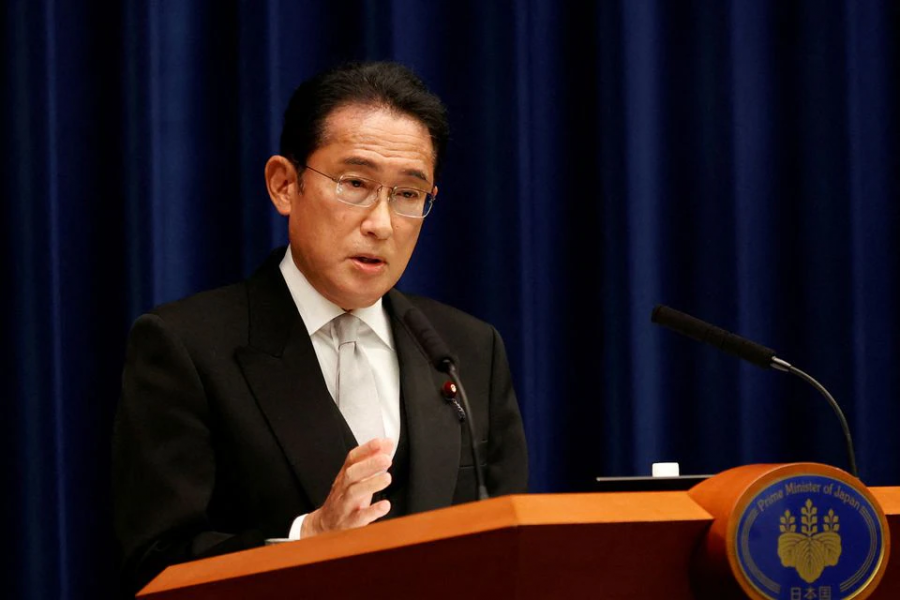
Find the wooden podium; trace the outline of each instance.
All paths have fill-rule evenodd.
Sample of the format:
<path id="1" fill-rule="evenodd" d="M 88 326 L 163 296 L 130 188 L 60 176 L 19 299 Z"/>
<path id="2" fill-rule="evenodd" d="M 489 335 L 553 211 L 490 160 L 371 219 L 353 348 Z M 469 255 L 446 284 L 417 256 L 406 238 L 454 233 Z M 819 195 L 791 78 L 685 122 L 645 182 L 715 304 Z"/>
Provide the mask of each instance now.
<path id="1" fill-rule="evenodd" d="M 162 600 L 305 598 L 579 598 L 696 598 L 695 591 L 706 586 L 692 567 L 699 547 L 708 546 L 715 518 L 686 492 L 636 492 L 622 493 L 506 496 L 383 522 L 358 529 L 216 557 L 170 567 L 140 592 L 139 598 Z M 900 487 L 869 489 L 884 512 L 893 538 L 900 540 Z M 900 598 L 900 557 L 892 556 L 871 599 Z"/>

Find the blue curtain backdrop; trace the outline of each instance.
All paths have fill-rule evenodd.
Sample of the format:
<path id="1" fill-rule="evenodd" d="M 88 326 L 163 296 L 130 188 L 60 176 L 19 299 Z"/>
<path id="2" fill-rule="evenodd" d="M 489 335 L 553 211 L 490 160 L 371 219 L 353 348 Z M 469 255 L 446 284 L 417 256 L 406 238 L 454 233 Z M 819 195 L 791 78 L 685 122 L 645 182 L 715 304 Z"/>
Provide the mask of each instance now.
<path id="1" fill-rule="evenodd" d="M 285 224 L 269 205 L 262 176 L 264 162 L 276 149 L 282 111 L 293 88 L 308 75 L 344 59 L 394 59 L 412 66 L 447 103 L 453 128 L 441 194 L 401 288 L 434 296 L 494 323 L 506 340 L 528 435 L 533 491 L 585 490 L 596 475 L 647 474 L 653 461 L 679 461 L 685 473 L 711 473 L 744 463 L 810 460 L 847 466 L 839 427 L 821 397 L 803 382 L 744 364 L 649 324 L 652 306 L 663 302 L 764 343 L 823 382 L 843 405 L 855 437 L 861 476 L 867 484 L 900 484 L 899 194 L 900 190 L 900 2 L 868 0 L 519 1 L 114 1 L 6 0 L 2 10 L 2 236 L 4 412 L 0 433 L 8 552 L 2 588 L 17 598 L 104 598 L 113 590 L 109 481 L 110 434 L 127 331 L 135 317 L 156 304 L 240 279 L 286 238 Z"/>

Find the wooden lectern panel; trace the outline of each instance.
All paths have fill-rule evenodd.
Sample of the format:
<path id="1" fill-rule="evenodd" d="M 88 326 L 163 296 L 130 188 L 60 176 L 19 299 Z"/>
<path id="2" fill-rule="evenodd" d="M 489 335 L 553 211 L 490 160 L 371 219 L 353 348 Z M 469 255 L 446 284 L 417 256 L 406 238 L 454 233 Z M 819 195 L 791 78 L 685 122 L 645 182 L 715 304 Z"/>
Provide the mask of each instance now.
<path id="1" fill-rule="evenodd" d="M 900 539 L 900 487 L 873 487 L 868 489 L 874 495 L 884 512 L 888 522 L 891 537 L 896 545 Z M 870 600 L 896 600 L 900 598 L 900 553 L 896 546 L 894 552 L 879 586 L 870 597 Z"/>
<path id="2" fill-rule="evenodd" d="M 429 598 L 508 598 L 589 597 L 620 598 L 691 598 L 687 568 L 692 548 L 711 523 L 711 517 L 682 492 L 508 496 L 377 523 L 364 528 L 172 566 L 140 592 L 140 597 L 157 600 L 192 599 L 283 598 L 299 593 L 308 597 Z"/>
<path id="3" fill-rule="evenodd" d="M 713 518 L 684 492 L 623 493 L 507 496 L 377 523 L 364 528 L 172 566 L 141 591 L 140 598 L 159 600 L 310 598 L 481 598 L 500 599 L 587 598 L 633 599 L 662 598 L 673 600 L 693 598 L 690 579 L 693 554 L 710 529 Z M 892 538 L 900 540 L 900 488 L 874 488 L 870 490 L 886 514 Z M 900 552 L 894 552 L 880 585 L 870 597 L 875 600 L 900 599 Z M 698 592 L 709 592 L 710 581 L 700 581 Z"/>

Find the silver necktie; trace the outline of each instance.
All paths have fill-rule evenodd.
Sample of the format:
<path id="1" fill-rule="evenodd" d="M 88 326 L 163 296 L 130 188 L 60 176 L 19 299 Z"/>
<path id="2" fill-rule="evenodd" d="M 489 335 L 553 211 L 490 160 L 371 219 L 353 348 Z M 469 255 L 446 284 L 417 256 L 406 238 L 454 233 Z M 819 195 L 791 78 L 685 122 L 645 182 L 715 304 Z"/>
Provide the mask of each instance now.
<path id="1" fill-rule="evenodd" d="M 351 429 L 357 441 L 361 445 L 376 437 L 384 437 L 384 426 L 372 368 L 357 342 L 360 319 L 349 313 L 343 313 L 333 321 L 339 345 L 338 370 L 336 393 L 336 400 L 340 410 Z"/>

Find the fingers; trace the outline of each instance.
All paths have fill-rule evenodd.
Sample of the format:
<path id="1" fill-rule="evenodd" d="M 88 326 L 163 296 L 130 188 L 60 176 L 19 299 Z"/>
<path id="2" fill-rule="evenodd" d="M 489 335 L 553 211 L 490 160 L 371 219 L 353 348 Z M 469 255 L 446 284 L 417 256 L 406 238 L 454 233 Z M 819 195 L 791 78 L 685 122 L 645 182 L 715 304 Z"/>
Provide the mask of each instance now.
<path id="1" fill-rule="evenodd" d="M 391 505 L 388 500 L 382 500 L 369 506 L 353 511 L 337 526 L 329 525 L 326 521 L 327 515 L 325 506 L 309 514 L 303 522 L 300 538 L 305 539 L 326 532 L 361 527 L 365 526 L 385 516 L 390 510 Z"/>
<path id="2" fill-rule="evenodd" d="M 333 483 L 331 490 L 322 507 L 310 514 L 304 521 L 302 536 L 305 537 L 328 531 L 364 526 L 386 515 L 390 509 L 390 503 L 386 499 L 372 504 L 372 495 L 385 489 L 391 484 L 391 475 L 387 472 L 391 465 L 391 454 L 394 448 L 394 442 L 386 438 L 377 438 L 357 447 L 350 451 L 341 470 Z"/>
<path id="3" fill-rule="evenodd" d="M 332 487 L 333 491 L 338 491 L 342 488 L 346 490 L 345 495 L 356 498 L 366 493 L 373 494 L 386 488 L 390 483 L 390 476 L 387 472 L 392 462 L 390 454 L 393 450 L 393 441 L 386 438 L 377 438 L 350 451 L 345 462 Z"/>
<path id="4" fill-rule="evenodd" d="M 356 519 L 359 527 L 367 525 L 380 518 L 384 517 L 390 511 L 390 502 L 387 500 L 382 500 L 356 512 Z"/>
<path id="5" fill-rule="evenodd" d="M 345 478 L 350 484 L 361 481 L 379 473 L 386 472 L 390 467 L 392 462 L 390 457 L 384 454 L 378 454 L 364 458 L 358 462 L 351 464 L 343 469 Z"/>
<path id="6" fill-rule="evenodd" d="M 350 508 L 360 509 L 369 505 L 373 494 L 387 488 L 391 481 L 391 475 L 387 472 L 391 465 L 391 458 L 387 455 L 379 453 L 362 458 L 345 467 L 336 479 L 332 490 L 333 494 Z"/>
<path id="7" fill-rule="evenodd" d="M 342 500 L 349 508 L 358 510 L 370 506 L 373 494 L 385 489 L 390 485 L 391 479 L 390 473 L 385 472 L 381 472 L 360 481 L 349 484 L 345 489 Z"/>
<path id="8" fill-rule="evenodd" d="M 339 530 L 355 528 L 365 526 L 386 515 L 390 509 L 390 501 L 386 500 L 382 500 L 371 505 L 367 502 L 365 506 L 348 510 L 341 521 L 337 525 L 330 528 L 330 530 Z"/>
<path id="9" fill-rule="evenodd" d="M 394 441 L 388 438 L 374 438 L 368 442 L 353 449 L 348 454 L 344 466 L 346 467 L 367 457 L 376 454 L 383 454 L 390 457 L 394 449 Z"/>

